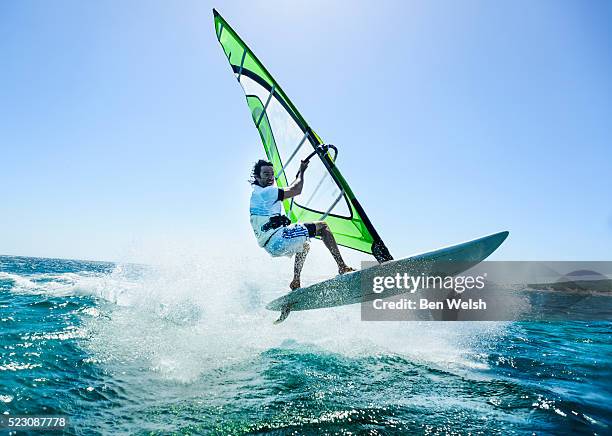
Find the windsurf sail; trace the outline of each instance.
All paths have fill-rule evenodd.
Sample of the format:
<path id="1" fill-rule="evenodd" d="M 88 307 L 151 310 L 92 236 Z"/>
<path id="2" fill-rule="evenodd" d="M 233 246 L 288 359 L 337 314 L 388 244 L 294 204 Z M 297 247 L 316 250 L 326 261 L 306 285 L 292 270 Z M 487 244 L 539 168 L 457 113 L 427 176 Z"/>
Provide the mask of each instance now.
<path id="1" fill-rule="evenodd" d="M 278 84 L 249 48 L 217 11 L 213 9 L 216 34 L 236 78 L 245 92 L 247 104 L 262 141 L 267 158 L 272 162 L 278 187 L 286 187 L 292 183 L 298 171 L 301 160 L 310 159 L 303 190 L 300 196 L 282 201 L 285 211 L 292 222 L 308 222 L 324 220 L 329 226 L 338 244 L 350 248 L 371 254 L 380 262 L 391 260 L 391 255 L 336 165 L 337 148 L 326 144 L 311 128 Z"/>

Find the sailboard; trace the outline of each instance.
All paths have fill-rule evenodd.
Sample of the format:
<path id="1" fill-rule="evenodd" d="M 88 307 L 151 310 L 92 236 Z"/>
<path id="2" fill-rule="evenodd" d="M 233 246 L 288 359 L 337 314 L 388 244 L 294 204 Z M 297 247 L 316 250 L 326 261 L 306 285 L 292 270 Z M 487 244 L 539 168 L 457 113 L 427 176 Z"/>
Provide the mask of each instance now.
<path id="1" fill-rule="evenodd" d="M 300 196 L 283 200 L 284 211 L 292 223 L 301 222 L 326 221 L 338 245 L 372 255 L 379 264 L 405 265 L 413 262 L 413 258 L 402 259 L 393 263 L 394 259 L 337 165 L 339 151 L 337 147 L 325 143 L 307 122 L 280 86 L 252 51 L 222 16 L 213 8 L 216 36 L 230 65 L 232 72 L 244 91 L 247 104 L 267 157 L 273 165 L 277 187 L 288 187 L 298 172 L 301 160 L 309 160 L 308 179 Z M 353 283 L 361 273 L 357 272 L 317 284 L 310 288 L 303 288 L 293 291 L 292 298 L 275 300 L 267 308 L 282 311 L 280 321 L 287 317 L 289 310 L 304 310 L 313 308 L 330 307 L 355 302 L 351 291 L 340 297 L 338 292 L 331 293 L 338 296 L 328 300 L 313 297 L 320 289 L 341 283 Z M 475 253 L 482 249 L 480 239 L 471 242 Z M 287 305 L 298 295 L 305 295 L 300 300 L 302 304 Z M 479 261 L 486 257 L 474 255 Z M 504 240 L 504 236 L 491 252 Z M 285 301 L 285 306 L 276 303 Z M 499 237 L 488 241 L 499 241 Z M 435 256 L 436 251 L 428 254 Z"/>
<path id="2" fill-rule="evenodd" d="M 499 247 L 508 236 L 508 232 L 504 231 L 455 245 L 397 260 L 376 264 L 368 268 L 338 276 L 309 286 L 297 289 L 271 302 L 265 307 L 269 310 L 282 312 L 281 321 L 292 311 L 308 310 L 340 306 L 387 298 L 407 292 L 405 289 L 392 289 L 379 293 L 374 293 L 370 287 L 364 285 L 371 284 L 374 276 L 393 277 L 397 274 L 407 274 L 414 277 L 425 275 L 445 277 L 454 276 L 463 272 L 484 260 Z"/>

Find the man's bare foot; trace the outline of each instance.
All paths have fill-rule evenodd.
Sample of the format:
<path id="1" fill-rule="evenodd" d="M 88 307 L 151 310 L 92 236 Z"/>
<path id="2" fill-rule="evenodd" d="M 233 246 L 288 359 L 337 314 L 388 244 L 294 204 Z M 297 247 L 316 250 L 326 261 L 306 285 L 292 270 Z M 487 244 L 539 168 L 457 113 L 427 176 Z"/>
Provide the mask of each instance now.
<path id="1" fill-rule="evenodd" d="M 301 284 L 299 279 L 294 279 L 289 285 L 291 290 L 294 290 L 300 288 Z"/>
<path id="2" fill-rule="evenodd" d="M 343 274 L 356 271 L 356 270 L 346 265 L 342 265 L 344 266 L 339 267 L 339 274 Z"/>

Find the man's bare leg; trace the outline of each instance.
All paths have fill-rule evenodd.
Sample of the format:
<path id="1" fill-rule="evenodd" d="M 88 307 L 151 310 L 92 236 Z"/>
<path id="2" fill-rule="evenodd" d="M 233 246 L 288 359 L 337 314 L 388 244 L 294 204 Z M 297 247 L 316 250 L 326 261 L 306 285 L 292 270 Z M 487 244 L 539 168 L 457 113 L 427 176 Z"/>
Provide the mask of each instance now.
<path id="1" fill-rule="evenodd" d="M 300 277 L 301 273 L 305 260 L 310 248 L 307 242 L 304 245 L 304 251 L 300 253 L 296 253 L 295 259 L 294 272 L 294 276 L 293 280 L 290 284 L 290 289 L 293 290 L 298 288 L 301 286 L 300 281 Z"/>
<path id="2" fill-rule="evenodd" d="M 342 274 L 349 272 L 355 271 L 354 269 L 346 265 L 341 255 L 338 247 L 334 237 L 326 222 L 318 221 L 314 223 L 316 227 L 316 235 L 321 237 L 322 240 L 332 255 L 338 266 L 339 273 Z"/>

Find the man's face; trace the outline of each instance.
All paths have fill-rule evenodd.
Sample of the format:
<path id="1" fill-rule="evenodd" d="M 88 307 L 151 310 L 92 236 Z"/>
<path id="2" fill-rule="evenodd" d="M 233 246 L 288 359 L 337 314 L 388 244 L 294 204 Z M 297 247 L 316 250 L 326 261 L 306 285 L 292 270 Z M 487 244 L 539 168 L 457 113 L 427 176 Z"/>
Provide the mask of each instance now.
<path id="1" fill-rule="evenodd" d="M 264 166 L 260 168 L 260 175 L 256 178 L 260 186 L 265 187 L 273 185 L 275 180 L 274 174 L 274 170 L 272 166 Z"/>

